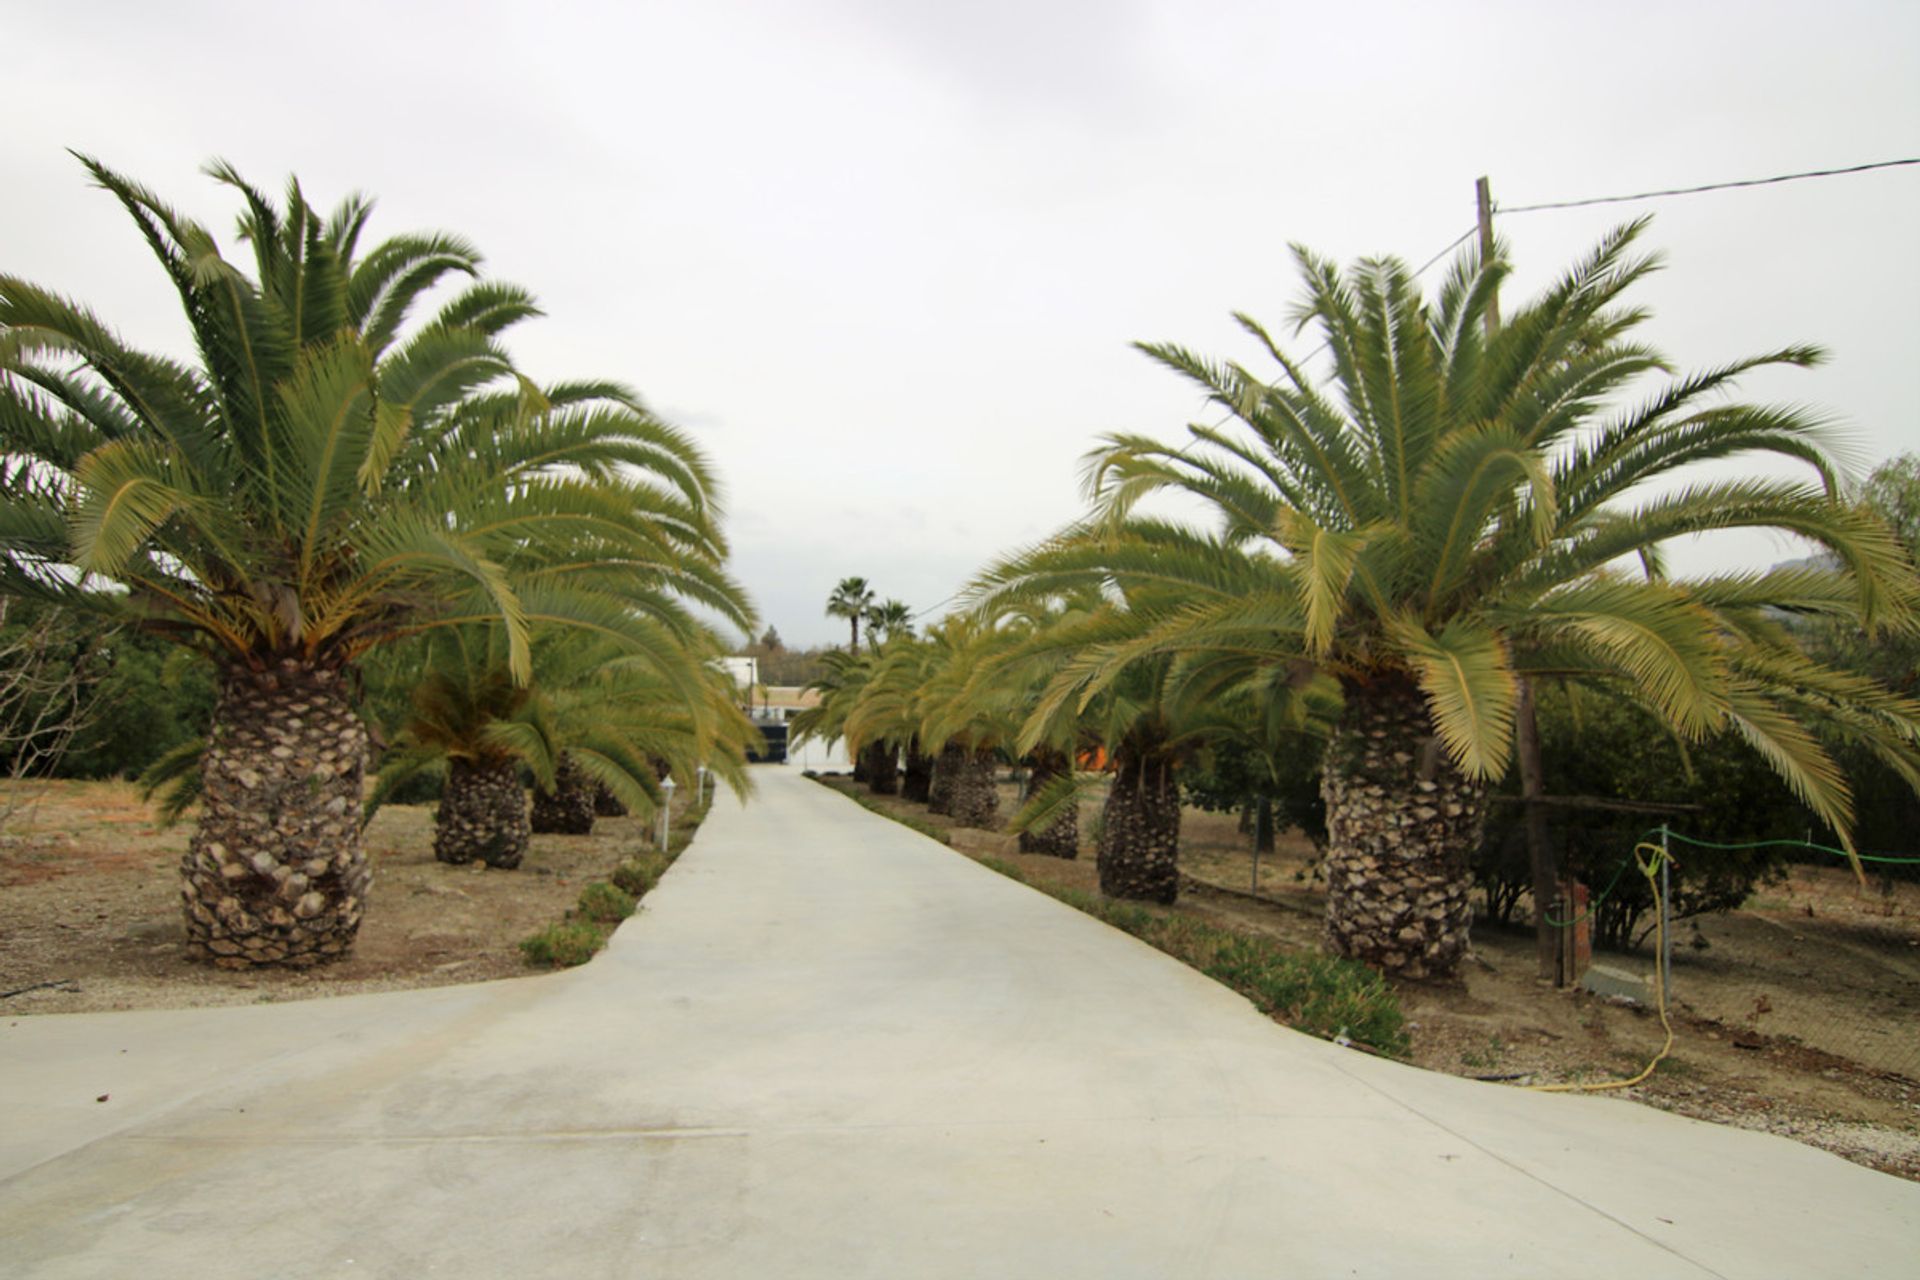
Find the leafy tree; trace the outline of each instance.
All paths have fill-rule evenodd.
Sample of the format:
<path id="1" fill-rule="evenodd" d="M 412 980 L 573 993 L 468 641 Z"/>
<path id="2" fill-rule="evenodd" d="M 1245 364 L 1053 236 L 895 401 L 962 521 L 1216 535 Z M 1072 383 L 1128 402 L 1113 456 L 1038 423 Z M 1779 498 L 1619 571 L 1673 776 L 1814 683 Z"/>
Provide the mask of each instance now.
<path id="1" fill-rule="evenodd" d="M 1674 829 L 1697 838 L 1727 844 L 1802 837 L 1814 819 L 1759 754 L 1734 734 L 1720 733 L 1690 744 L 1680 740 L 1657 718 L 1631 702 L 1608 695 L 1547 686 L 1538 693 L 1546 794 L 1694 807 L 1665 819 Z M 1550 832 L 1565 870 L 1591 887 L 1595 938 L 1606 946 L 1630 946 L 1652 901 L 1646 882 L 1630 866 L 1633 848 L 1664 820 L 1647 812 L 1557 807 L 1550 812 Z M 1671 875 L 1675 918 L 1737 908 L 1759 883 L 1776 874 L 1785 857 L 1780 848 L 1721 850 L 1676 845 Z M 1474 869 L 1494 918 L 1502 919 L 1532 882 L 1520 805 L 1494 804 Z"/>
<path id="2" fill-rule="evenodd" d="M 1920 825 L 1920 794 L 1904 774 L 1861 743 L 1841 740 L 1830 745 L 1853 787 L 1856 818 L 1853 835 L 1864 848 L 1903 853 L 1914 848 Z M 1812 618 L 1800 631 L 1810 652 L 1823 663 L 1864 673 L 1906 697 L 1920 696 L 1920 632 L 1869 634 L 1846 619 Z M 1886 521 L 1900 540 L 1910 561 L 1920 561 L 1920 455 L 1905 453 L 1878 466 L 1867 479 L 1858 496 L 1867 509 Z"/>
<path id="3" fill-rule="evenodd" d="M 1333 375 L 1326 387 L 1252 319 L 1239 318 L 1280 369 L 1275 382 L 1166 344 L 1142 349 L 1201 386 L 1240 428 L 1194 426 L 1180 447 L 1139 436 L 1110 436 L 1089 462 L 1092 520 L 993 572 L 1007 590 L 1100 572 L 1117 588 L 1149 588 L 1177 599 L 1148 631 L 1100 659 L 1111 680 L 1146 654 L 1228 653 L 1238 663 L 1323 672 L 1339 682 L 1344 704 L 1324 761 L 1329 837 L 1327 937 L 1333 950 L 1410 977 L 1451 972 L 1465 951 L 1470 914 L 1468 857 L 1480 838 L 1488 787 L 1508 766 L 1520 679 L 1554 677 L 1612 690 L 1645 706 L 1689 741 L 1731 731 L 1761 753 L 1811 807 L 1844 833 L 1853 821 L 1847 782 L 1812 726 L 1861 744 L 1915 785 L 1920 708 L 1871 681 L 1809 660 L 1782 630 L 1773 606 L 1850 620 L 1872 631 L 1912 627 L 1915 574 L 1881 521 L 1833 496 L 1837 478 L 1811 414 L 1722 399 L 1739 375 L 1756 367 L 1815 364 L 1819 352 L 1797 346 L 1686 376 L 1630 336 L 1647 314 L 1623 298 L 1657 263 L 1631 254 L 1643 222 L 1621 228 L 1489 338 L 1482 323 L 1508 265 L 1464 250 L 1431 303 L 1398 259 L 1367 259 L 1345 272 L 1301 248 L 1295 254 L 1307 288 L 1295 318 L 1323 332 Z M 1660 572 L 1667 539 L 1727 528 L 1788 529 L 1830 551 L 1839 568 L 1733 574 L 1680 584 Z M 1683 467 L 1758 452 L 1804 462 L 1812 481 L 1720 478 L 1657 493 L 1647 488 Z M 1137 513 L 1142 498 L 1168 490 L 1199 499 L 1221 520 L 1217 538 Z M 1619 409 L 1608 404 L 1637 380 L 1655 384 L 1647 400 Z"/>
<path id="4" fill-rule="evenodd" d="M 225 966 L 317 963 L 345 953 L 359 928 L 369 881 L 357 820 L 368 739 L 353 703 L 357 664 L 366 653 L 426 629 L 492 617 L 503 628 L 512 680 L 529 677 L 528 629 L 543 618 L 609 626 L 626 605 L 588 597 L 607 567 L 567 559 L 587 528 L 608 560 L 657 566 L 700 544 L 686 575 L 696 593 L 725 596 L 705 471 L 678 436 L 613 387 L 539 389 L 515 376 L 496 336 L 536 310 L 523 290 L 483 281 L 455 292 L 425 324 L 408 325 L 417 302 L 443 279 L 477 275 L 479 254 L 456 236 L 409 234 L 362 249 L 371 204 L 353 197 L 322 218 L 293 181 L 280 208 L 223 164 L 209 172 L 239 193 L 252 270 L 225 260 L 213 235 L 134 183 L 88 158 L 87 171 L 121 203 L 176 289 L 196 342 L 197 363 L 185 364 L 130 348 L 85 308 L 13 275 L 0 280 L 0 590 L 115 611 L 214 660 L 219 692 L 200 775 L 204 808 L 182 868 L 190 950 Z M 614 518 L 625 491 L 609 482 L 628 464 L 668 478 L 645 524 Z M 539 563 L 540 575 L 517 588 L 506 566 Z"/>

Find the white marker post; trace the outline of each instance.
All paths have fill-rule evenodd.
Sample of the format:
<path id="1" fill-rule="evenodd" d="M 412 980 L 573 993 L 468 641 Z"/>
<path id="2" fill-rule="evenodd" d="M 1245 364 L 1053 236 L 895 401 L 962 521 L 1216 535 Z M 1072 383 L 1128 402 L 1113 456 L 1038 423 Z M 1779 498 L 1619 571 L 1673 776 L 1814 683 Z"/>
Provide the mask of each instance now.
<path id="1" fill-rule="evenodd" d="M 664 796 L 660 816 L 659 847 L 663 853 L 667 850 L 670 833 L 671 805 L 676 788 L 674 780 L 670 776 L 662 780 L 661 787 Z"/>

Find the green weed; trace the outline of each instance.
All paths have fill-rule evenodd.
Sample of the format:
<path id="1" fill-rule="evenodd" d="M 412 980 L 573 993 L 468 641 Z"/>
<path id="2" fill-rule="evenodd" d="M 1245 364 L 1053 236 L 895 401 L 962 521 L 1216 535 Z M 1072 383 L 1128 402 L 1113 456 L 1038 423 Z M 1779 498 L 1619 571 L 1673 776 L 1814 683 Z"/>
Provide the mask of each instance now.
<path id="1" fill-rule="evenodd" d="M 554 968 L 571 967 L 586 963 L 606 943 L 607 935 L 599 926 L 587 922 L 550 925 L 520 942 L 519 946 L 528 965 Z"/>

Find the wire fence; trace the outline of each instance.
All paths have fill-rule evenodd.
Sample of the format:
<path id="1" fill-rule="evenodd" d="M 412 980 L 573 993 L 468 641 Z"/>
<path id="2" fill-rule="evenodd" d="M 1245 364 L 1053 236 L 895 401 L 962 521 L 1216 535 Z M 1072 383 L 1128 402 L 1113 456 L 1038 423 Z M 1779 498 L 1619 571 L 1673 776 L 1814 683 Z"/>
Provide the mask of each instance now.
<path id="1" fill-rule="evenodd" d="M 1819 1070 L 1832 1058 L 1874 1072 L 1920 1080 L 1920 856 L 1859 854 L 1864 883 L 1842 850 L 1806 839 L 1718 842 L 1658 827 L 1615 863 L 1609 880 L 1596 884 L 1585 907 L 1554 922 L 1585 930 L 1599 943 L 1581 980 L 1590 990 L 1617 995 L 1656 995 L 1663 976 L 1668 1006 L 1703 1032 Z M 1719 910 L 1737 893 L 1740 911 Z M 1644 875 L 1650 852 L 1659 875 Z M 1653 943 L 1665 932 L 1666 956 Z"/>

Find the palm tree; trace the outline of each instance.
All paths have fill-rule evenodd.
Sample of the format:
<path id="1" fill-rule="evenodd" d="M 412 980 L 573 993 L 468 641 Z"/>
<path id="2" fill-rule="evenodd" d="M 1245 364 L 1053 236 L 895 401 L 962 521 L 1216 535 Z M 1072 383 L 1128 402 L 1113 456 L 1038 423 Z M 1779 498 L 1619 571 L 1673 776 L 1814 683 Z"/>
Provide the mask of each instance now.
<path id="1" fill-rule="evenodd" d="M 678 438 L 637 410 L 552 414 L 553 398 L 523 381 L 488 391 L 514 375 L 495 335 L 536 310 L 524 291 L 483 281 L 454 294 L 426 325 L 407 326 L 422 293 L 450 275 L 476 275 L 479 254 L 454 236 L 404 236 L 359 250 L 371 205 L 355 197 L 322 219 L 292 182 L 281 209 L 222 164 L 210 172 L 243 196 L 240 235 L 253 252 L 252 274 L 223 258 L 213 235 L 97 161 L 82 161 L 133 219 L 178 293 L 198 346 L 191 366 L 129 348 L 85 308 L 14 276 L 0 276 L 0 447 L 8 472 L 32 474 L 34 485 L 8 485 L 0 511 L 0 590 L 84 604 L 107 598 L 142 625 L 214 657 L 221 691 L 200 773 L 203 812 L 181 869 L 190 951 L 223 966 L 318 963 L 346 953 L 360 925 L 369 879 L 357 821 L 368 738 L 354 707 L 357 663 L 367 652 L 428 628 L 490 617 L 501 626 L 513 681 L 529 675 L 528 627 L 546 610 L 578 596 L 563 556 L 587 527 L 617 559 L 656 567 L 691 542 L 717 547 L 700 466 L 662 462 Z M 636 461 L 672 478 L 659 506 L 676 517 L 643 529 L 609 520 L 614 494 L 599 481 Z M 688 571 L 702 593 L 722 590 L 725 574 L 705 563 Z M 507 566 L 547 560 L 543 577 L 517 590 Z M 563 402 L 614 389 L 557 389 Z M 117 596 L 83 589 L 100 581 L 118 585 Z"/>
<path id="2" fill-rule="evenodd" d="M 885 602 L 871 606 L 866 613 L 869 629 L 869 644 L 876 644 L 892 639 L 897 636 L 911 637 L 913 633 L 913 614 L 910 607 L 905 602 L 890 597 Z"/>
<path id="3" fill-rule="evenodd" d="M 583 632 L 541 633 L 535 647 L 535 678 L 524 686 L 511 682 L 499 627 L 438 630 L 419 648 L 416 667 L 391 673 L 414 686 L 409 714 L 384 758 L 365 812 L 369 818 L 405 782 L 424 771 L 444 771 L 443 798 L 436 817 L 434 852 L 444 862 L 480 861 L 507 870 L 520 864 L 531 832 L 555 829 L 532 821 L 519 778 L 522 767 L 536 778 L 535 811 L 544 791 L 548 804 L 574 812 L 583 803 L 590 830 L 596 789 L 603 787 L 628 808 L 649 814 L 661 803 L 660 769 L 690 785 L 702 765 L 744 795 L 746 753 L 755 731 L 733 702 L 731 685 L 707 660 L 722 651 L 718 641 L 682 650 L 626 650 L 617 642 Z M 569 776 L 578 783 L 572 803 L 561 793 Z"/>
<path id="4" fill-rule="evenodd" d="M 828 616 L 847 618 L 850 624 L 850 652 L 856 651 L 858 647 L 860 621 L 868 614 L 874 603 L 874 592 L 863 577 L 848 577 L 840 581 L 829 598 L 825 611 Z"/>
<path id="5" fill-rule="evenodd" d="M 951 815 L 960 825 L 988 829 L 996 826 L 999 803 L 996 775 L 1002 752 L 1011 750 L 1020 727 L 1022 708 L 972 693 L 1006 643 L 991 624 L 978 617 L 952 615 L 927 632 L 930 648 L 919 704 L 923 710 L 917 737 L 936 754 L 933 784 L 945 807 L 937 810 Z"/>
<path id="6" fill-rule="evenodd" d="M 1489 338 L 1481 323 L 1508 266 L 1465 250 L 1430 304 L 1397 259 L 1366 260 L 1346 272 L 1297 248 L 1307 291 L 1296 318 L 1323 330 L 1333 373 L 1330 394 L 1253 319 L 1238 318 L 1280 368 L 1275 383 L 1165 344 L 1142 349 L 1200 385 L 1244 430 L 1194 426 L 1181 448 L 1136 436 L 1111 436 L 1089 461 L 1096 519 L 997 571 L 1003 587 L 1092 574 L 1182 597 L 1152 628 L 1102 659 L 1113 673 L 1151 653 L 1214 653 L 1279 674 L 1322 672 L 1338 680 L 1345 701 L 1324 760 L 1329 832 L 1327 938 L 1331 949 L 1407 976 L 1450 973 L 1465 951 L 1469 918 L 1467 859 L 1482 826 L 1488 783 L 1507 768 L 1521 680 L 1542 677 L 1613 687 L 1637 699 L 1688 739 L 1729 727 L 1762 754 L 1822 818 L 1844 832 L 1851 820 L 1847 787 L 1813 728 L 1861 742 L 1919 782 L 1920 709 L 1867 680 L 1810 662 L 1782 631 L 1771 608 L 1849 617 L 1868 629 L 1912 626 L 1915 575 L 1881 522 L 1834 497 L 1835 471 L 1811 414 L 1721 399 L 1744 371 L 1816 363 L 1818 352 L 1797 346 L 1683 377 L 1630 335 L 1647 314 L 1620 301 L 1657 263 L 1629 253 L 1645 224 L 1626 225 Z M 1726 528 L 1783 528 L 1826 547 L 1840 568 L 1731 574 L 1683 584 L 1664 577 L 1662 545 L 1673 537 Z M 1654 493 L 1647 486 L 1686 466 L 1756 452 L 1794 459 L 1812 469 L 1813 483 L 1739 476 Z M 1168 489 L 1207 502 L 1222 520 L 1218 538 L 1133 514 L 1138 499 Z M 1656 382 L 1645 402 L 1608 407 L 1631 381 Z"/>
<path id="7" fill-rule="evenodd" d="M 817 701 L 794 715 L 789 723 L 791 741 L 796 746 L 807 738 L 826 743 L 844 739 L 847 719 L 857 705 L 872 674 L 877 660 L 874 654 L 851 650 L 845 652 L 831 651 L 822 655 L 823 674 L 807 685 L 804 691 L 817 696 Z M 863 768 L 856 771 L 856 780 L 867 780 L 867 771 Z M 861 760 L 861 754 L 850 746 L 849 753 L 856 762 Z"/>

